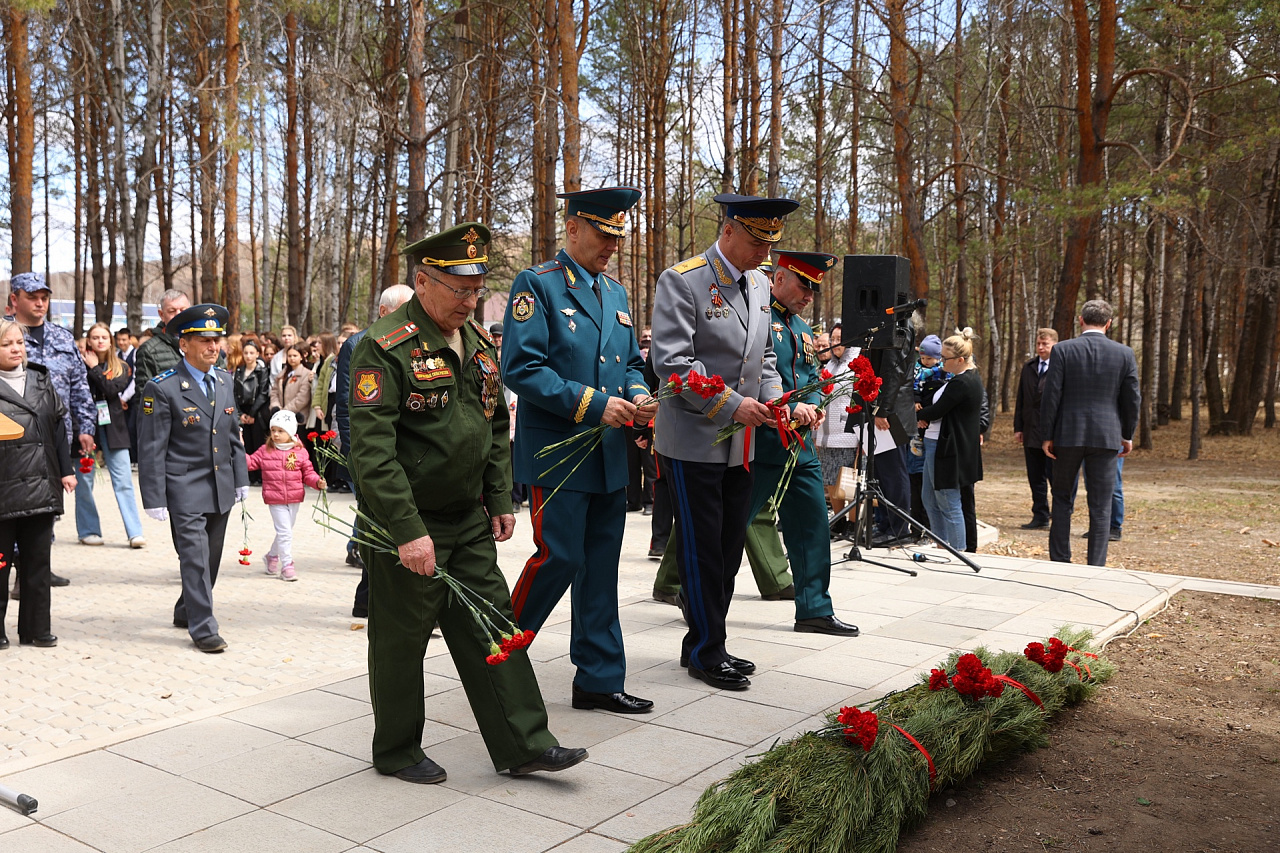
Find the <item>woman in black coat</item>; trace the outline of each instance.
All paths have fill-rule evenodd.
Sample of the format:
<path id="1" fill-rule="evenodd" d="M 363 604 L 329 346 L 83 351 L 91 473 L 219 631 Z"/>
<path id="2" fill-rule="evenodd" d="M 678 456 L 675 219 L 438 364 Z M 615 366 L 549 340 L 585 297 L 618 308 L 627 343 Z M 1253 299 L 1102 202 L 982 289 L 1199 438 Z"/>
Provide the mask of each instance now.
<path id="1" fill-rule="evenodd" d="M 143 548 L 145 544 L 133 483 L 129 450 L 131 443 L 124 403 L 119 399 L 133 379 L 133 369 L 117 354 L 109 325 L 97 322 L 87 333 L 85 355 L 88 382 L 99 414 L 96 441 L 110 476 L 115 498 L 131 548 Z M 88 545 L 103 545 L 101 524 L 94 497 L 95 469 L 90 467 L 79 475 L 76 496 L 76 524 L 80 543 Z"/>
<path id="2" fill-rule="evenodd" d="M 943 367 L 953 375 L 935 395 L 933 401 L 918 411 L 919 425 L 926 428 L 924 477 L 922 495 L 934 532 L 954 549 L 964 550 L 967 545 L 960 487 L 982 480 L 982 462 L 980 452 L 980 412 L 982 407 L 983 389 L 972 362 L 972 331 L 967 329 L 963 333 L 950 337 L 942 343 Z"/>
<path id="3" fill-rule="evenodd" d="M 4 628 L 9 585 L 9 565 L 15 562 L 15 549 L 20 552 L 18 637 L 21 643 L 50 648 L 58 643 L 50 630 L 50 552 L 54 519 L 63 512 L 63 493 L 74 491 L 76 484 L 63 423 L 65 407 L 53 387 L 45 367 L 27 363 L 23 329 L 14 321 L 0 319 L 0 411 L 24 430 L 22 436 L 0 442 L 0 533 L 0 650 L 10 647 Z"/>
<path id="4" fill-rule="evenodd" d="M 261 357 L 257 344 L 250 339 L 242 342 L 242 362 L 233 375 L 234 393 L 242 428 L 242 438 L 246 452 L 249 456 L 264 443 L 270 416 L 270 381 L 268 365 Z M 249 474 L 252 483 L 260 484 L 260 473 L 255 471 Z"/>

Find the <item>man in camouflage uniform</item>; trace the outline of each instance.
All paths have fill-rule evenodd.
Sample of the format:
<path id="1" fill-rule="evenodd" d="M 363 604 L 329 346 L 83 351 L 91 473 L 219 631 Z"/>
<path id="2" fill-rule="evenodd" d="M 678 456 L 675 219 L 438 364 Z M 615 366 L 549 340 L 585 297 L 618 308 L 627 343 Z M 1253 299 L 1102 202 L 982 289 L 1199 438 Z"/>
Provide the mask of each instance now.
<path id="1" fill-rule="evenodd" d="M 526 650 L 512 649 L 508 660 L 486 664 L 492 641 L 465 605 L 436 574 L 438 566 L 514 622 L 509 589 L 498 567 L 495 542 L 510 539 L 513 529 L 508 421 L 496 348 L 482 326 L 467 318 L 486 291 L 488 228 L 470 221 L 406 247 L 413 265 L 415 298 L 375 322 L 357 345 L 351 360 L 350 428 L 352 449 L 348 461 L 370 523 L 396 544 L 396 554 L 362 543 L 361 554 L 369 574 L 369 682 L 375 722 L 372 753 L 376 770 L 413 783 L 438 783 L 446 778 L 445 770 L 427 758 L 420 744 L 425 722 L 422 661 L 433 630 L 439 623 L 495 769 L 516 775 L 565 769 L 586 759 L 586 750 L 561 748 L 547 727 L 547 713 Z"/>

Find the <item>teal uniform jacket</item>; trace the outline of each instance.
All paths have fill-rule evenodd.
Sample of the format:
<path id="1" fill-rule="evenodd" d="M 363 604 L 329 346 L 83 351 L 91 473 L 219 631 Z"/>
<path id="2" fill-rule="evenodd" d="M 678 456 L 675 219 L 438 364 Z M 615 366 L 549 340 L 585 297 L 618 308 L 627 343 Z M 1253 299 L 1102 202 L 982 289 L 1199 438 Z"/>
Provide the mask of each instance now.
<path id="1" fill-rule="evenodd" d="M 538 631 L 570 587 L 573 613 L 569 656 L 577 668 L 574 684 L 593 694 L 622 692 L 625 680 L 625 653 L 618 613 L 618 566 L 625 525 L 625 490 L 628 480 L 624 429 L 605 429 L 601 445 L 578 465 L 582 445 L 538 459 L 537 451 L 599 424 L 609 397 L 631 398 L 649 392 L 624 288 L 606 275 L 588 276 L 563 249 L 555 259 L 522 272 L 513 283 L 504 323 L 503 382 L 518 395 L 513 459 L 514 479 L 531 486 L 531 517 L 536 548 L 513 591 L 513 609 L 522 628 Z M 594 278 L 600 289 L 600 302 L 591 286 Z"/>
<path id="2" fill-rule="evenodd" d="M 795 587 L 796 620 L 832 615 L 834 611 L 829 592 L 831 557 L 825 498 L 819 461 L 816 456 L 811 430 L 803 429 L 804 447 L 799 452 L 790 480 L 777 509 Z M 772 300 L 769 332 L 782 384 L 787 392 L 818 381 L 820 374 L 812 328 L 802 319 L 786 310 L 777 300 Z M 783 475 L 789 451 L 784 448 L 776 430 L 767 424 L 757 429 L 759 436 L 753 468 L 755 475 L 750 513 L 753 519 L 773 495 Z M 819 405 L 822 393 L 815 391 L 792 402 Z"/>
<path id="3" fill-rule="evenodd" d="M 590 279 L 563 249 L 556 258 L 520 272 L 512 285 L 505 316 L 502 361 L 504 383 L 519 396 L 513 456 L 514 481 L 554 488 L 569 475 L 563 489 L 606 494 L 626 487 L 628 479 L 624 430 L 611 428 L 604 433 L 601 452 L 596 452 L 570 475 L 574 462 L 551 468 L 563 455 L 536 458 L 537 451 L 599 424 L 609 396 L 631 400 L 635 395 L 650 393 L 643 377 L 644 361 L 640 354 L 625 289 L 607 274 L 598 275 L 602 301 L 597 302 Z"/>
<path id="4" fill-rule="evenodd" d="M 815 336 L 810 325 L 797 315 L 792 314 L 775 299 L 771 303 L 769 332 L 779 375 L 785 393 L 818 381 L 821 368 L 815 353 Z M 789 451 L 784 448 L 775 428 L 767 424 L 756 429 L 758 437 L 756 457 L 762 461 L 779 465 L 784 464 Z M 814 456 L 814 443 L 810 430 L 803 430 L 805 448 L 801 453 L 800 459 Z M 805 396 L 791 399 L 792 409 L 796 403 L 820 404 L 822 396 L 817 390 Z"/>

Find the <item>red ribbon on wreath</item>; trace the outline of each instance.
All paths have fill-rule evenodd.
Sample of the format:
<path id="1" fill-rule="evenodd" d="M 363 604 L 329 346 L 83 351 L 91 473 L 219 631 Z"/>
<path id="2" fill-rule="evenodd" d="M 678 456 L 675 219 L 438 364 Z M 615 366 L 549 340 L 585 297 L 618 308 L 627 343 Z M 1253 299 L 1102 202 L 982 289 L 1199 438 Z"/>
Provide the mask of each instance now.
<path id="1" fill-rule="evenodd" d="M 936 770 L 930 754 L 919 742 L 919 741 L 898 725 L 890 723 L 890 725 L 899 732 L 913 745 L 914 745 L 925 758 L 927 760 L 931 788 L 936 780 Z"/>
<path id="2" fill-rule="evenodd" d="M 1023 684 L 1006 675 L 999 674 L 992 677 L 996 680 L 1002 682 L 1018 689 L 1039 707 L 1043 710 L 1044 708 L 1042 701 L 1036 694 Z"/>
<path id="3" fill-rule="evenodd" d="M 1085 651 L 1079 650 L 1075 648 L 1068 645 L 1067 650 L 1071 652 L 1075 652 L 1085 657 L 1096 660 L 1100 657 L 1096 654 Z"/>
<path id="4" fill-rule="evenodd" d="M 1081 666 L 1067 659 L 1065 663 L 1072 666 L 1076 670 L 1079 680 L 1083 681 L 1085 677 L 1085 673 L 1087 673 L 1088 677 L 1092 678 L 1092 674 L 1086 662 L 1081 664 L 1084 668 L 1084 673 L 1081 672 Z"/>

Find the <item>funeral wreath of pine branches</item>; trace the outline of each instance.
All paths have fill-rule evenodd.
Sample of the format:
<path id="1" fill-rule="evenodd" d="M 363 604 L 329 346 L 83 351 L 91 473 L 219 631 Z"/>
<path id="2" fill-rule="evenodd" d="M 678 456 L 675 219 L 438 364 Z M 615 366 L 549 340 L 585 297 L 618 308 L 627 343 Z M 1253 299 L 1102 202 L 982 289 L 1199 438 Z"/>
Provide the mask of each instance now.
<path id="1" fill-rule="evenodd" d="M 630 853 L 753 853 L 767 851 L 858 853 L 895 851 L 900 832 L 923 821 L 931 791 L 953 785 L 974 773 L 983 762 L 999 760 L 1045 746 L 1050 717 L 1066 705 L 1081 702 L 1114 673 L 1115 665 L 1088 650 L 1089 632 L 1063 629 L 1045 643 L 1030 643 L 1022 653 L 993 653 L 981 648 L 972 653 L 955 653 L 912 688 L 881 698 L 869 712 L 850 707 L 828 715 L 828 725 L 774 746 L 701 795 L 691 822 L 644 838 L 630 848 Z"/>

